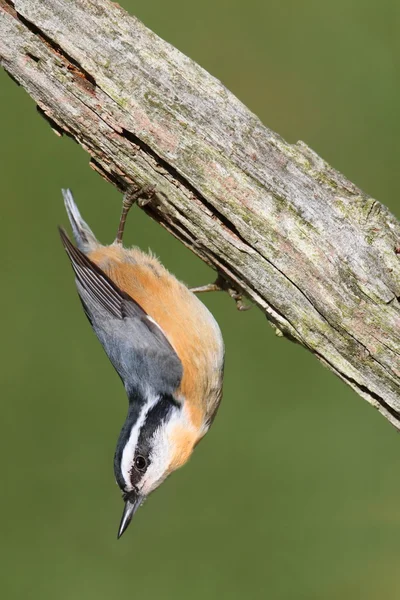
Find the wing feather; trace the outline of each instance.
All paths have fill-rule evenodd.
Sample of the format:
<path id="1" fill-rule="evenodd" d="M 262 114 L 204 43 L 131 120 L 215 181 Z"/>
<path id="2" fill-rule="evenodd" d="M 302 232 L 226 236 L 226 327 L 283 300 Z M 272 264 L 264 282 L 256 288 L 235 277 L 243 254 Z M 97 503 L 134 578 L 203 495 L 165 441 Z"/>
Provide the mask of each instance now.
<path id="1" fill-rule="evenodd" d="M 181 361 L 159 325 L 149 316 L 137 302 L 122 290 L 93 262 L 80 250 L 73 245 L 64 230 L 60 228 L 61 239 L 75 273 L 78 292 L 86 315 L 109 358 L 122 380 L 131 399 L 146 395 L 149 391 L 156 395 L 165 393 L 172 394 L 179 386 L 182 378 L 183 370 Z"/>

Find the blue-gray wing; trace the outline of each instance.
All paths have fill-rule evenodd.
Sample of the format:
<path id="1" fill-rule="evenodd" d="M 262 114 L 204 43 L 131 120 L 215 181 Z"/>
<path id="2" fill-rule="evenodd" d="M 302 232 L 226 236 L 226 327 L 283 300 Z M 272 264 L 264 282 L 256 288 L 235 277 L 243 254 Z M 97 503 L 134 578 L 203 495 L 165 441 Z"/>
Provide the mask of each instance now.
<path id="1" fill-rule="evenodd" d="M 87 317 L 110 360 L 123 382 L 130 399 L 142 396 L 166 394 L 172 395 L 181 382 L 183 370 L 181 361 L 162 330 L 132 298 L 117 287 L 106 274 L 82 252 L 72 244 L 64 230 L 60 229 L 61 238 L 75 273 L 78 292 Z"/>

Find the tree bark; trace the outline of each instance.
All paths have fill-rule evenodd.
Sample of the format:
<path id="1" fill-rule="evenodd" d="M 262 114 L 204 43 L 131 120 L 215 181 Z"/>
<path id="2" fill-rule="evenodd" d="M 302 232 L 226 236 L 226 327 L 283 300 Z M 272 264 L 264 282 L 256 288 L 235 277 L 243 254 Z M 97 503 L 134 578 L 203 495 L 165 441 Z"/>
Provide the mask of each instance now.
<path id="1" fill-rule="evenodd" d="M 69 134 L 89 152 L 92 166 L 123 192 L 134 183 L 155 185 L 157 193 L 144 209 L 212 267 L 235 289 L 246 295 L 263 310 L 278 332 L 301 344 L 374 406 L 400 429 L 400 225 L 384 205 L 369 197 L 301 142 L 292 145 L 270 130 L 216 79 L 109 0 L 14 0 L 0 0 L 0 62 L 10 75 L 27 90 L 56 132 Z"/>

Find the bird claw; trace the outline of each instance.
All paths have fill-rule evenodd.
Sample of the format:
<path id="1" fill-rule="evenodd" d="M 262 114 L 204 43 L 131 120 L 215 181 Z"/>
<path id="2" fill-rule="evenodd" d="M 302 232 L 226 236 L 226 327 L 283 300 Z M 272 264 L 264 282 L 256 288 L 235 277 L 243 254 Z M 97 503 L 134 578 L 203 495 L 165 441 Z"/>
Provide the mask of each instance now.
<path id="1" fill-rule="evenodd" d="M 231 288 L 228 288 L 228 292 L 231 297 L 235 302 L 236 304 L 237 310 L 242 311 L 246 311 L 252 308 L 252 306 L 244 303 L 242 294 Z"/>
<path id="2" fill-rule="evenodd" d="M 131 186 L 125 193 L 123 199 L 123 203 L 125 207 L 129 210 L 134 203 L 137 203 L 139 207 L 143 207 L 151 201 L 154 196 L 156 192 L 156 187 L 150 184 L 146 184 L 146 185 L 138 187 Z"/>

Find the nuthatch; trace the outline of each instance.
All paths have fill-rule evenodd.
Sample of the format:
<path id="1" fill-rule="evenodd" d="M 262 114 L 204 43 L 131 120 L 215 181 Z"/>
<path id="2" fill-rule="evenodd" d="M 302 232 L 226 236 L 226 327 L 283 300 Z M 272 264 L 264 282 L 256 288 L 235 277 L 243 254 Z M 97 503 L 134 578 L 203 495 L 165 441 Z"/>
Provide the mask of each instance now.
<path id="1" fill-rule="evenodd" d="M 121 245 L 127 213 L 134 201 L 138 200 L 143 190 L 125 196 L 117 237 L 113 244 L 106 246 L 101 245 L 81 216 L 70 191 L 63 190 L 64 201 L 77 247 L 72 244 L 64 230 L 60 229 L 61 238 L 75 273 L 77 290 L 86 315 L 111 362 L 122 380 L 129 400 L 128 412 L 118 440 L 114 460 L 114 470 L 117 483 L 122 491 L 125 505 L 117 537 L 124 533 L 137 509 L 148 495 L 160 485 L 172 472 L 186 463 L 196 445 L 210 428 L 222 396 L 224 345 L 218 324 L 208 310 L 186 286 L 169 273 L 153 255 L 144 253 L 137 248 L 126 249 Z"/>

